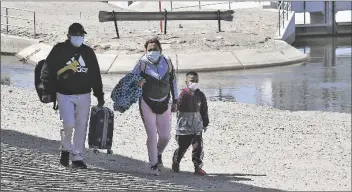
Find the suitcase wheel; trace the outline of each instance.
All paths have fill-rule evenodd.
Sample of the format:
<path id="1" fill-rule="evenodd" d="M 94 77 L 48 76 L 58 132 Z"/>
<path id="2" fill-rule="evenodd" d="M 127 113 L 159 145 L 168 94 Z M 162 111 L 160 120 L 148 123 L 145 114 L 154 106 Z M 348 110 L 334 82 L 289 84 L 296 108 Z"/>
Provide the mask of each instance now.
<path id="1" fill-rule="evenodd" d="M 107 153 L 108 155 L 113 154 L 113 151 L 111 149 L 107 149 Z"/>
<path id="2" fill-rule="evenodd" d="M 98 149 L 94 148 L 93 151 L 95 154 L 99 154 L 100 153 Z"/>

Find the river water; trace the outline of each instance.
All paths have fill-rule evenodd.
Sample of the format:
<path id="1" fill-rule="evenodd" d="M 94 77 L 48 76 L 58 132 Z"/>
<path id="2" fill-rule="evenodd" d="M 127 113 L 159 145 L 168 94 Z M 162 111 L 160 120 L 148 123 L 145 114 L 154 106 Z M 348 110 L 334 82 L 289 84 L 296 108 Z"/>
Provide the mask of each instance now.
<path id="1" fill-rule="evenodd" d="M 231 101 L 262 105 L 266 105 L 281 109 L 295 111 L 309 111 L 314 110 L 351 113 L 351 37 L 341 37 L 337 38 L 321 38 L 296 40 L 294 46 L 303 52 L 310 53 L 311 57 L 310 61 L 305 63 L 287 66 L 245 70 L 204 73 L 200 73 L 200 87 L 210 100 Z M 34 77 L 33 72 L 34 66 L 26 64 L 21 64 L 14 56 L 1 56 L 1 75 L 9 75 L 13 84 L 22 87 L 30 87 L 34 88 Z M 123 75 L 103 75 L 104 90 L 109 92 Z M 181 89 L 184 85 L 185 74 L 179 74 L 178 79 L 179 86 Z"/>

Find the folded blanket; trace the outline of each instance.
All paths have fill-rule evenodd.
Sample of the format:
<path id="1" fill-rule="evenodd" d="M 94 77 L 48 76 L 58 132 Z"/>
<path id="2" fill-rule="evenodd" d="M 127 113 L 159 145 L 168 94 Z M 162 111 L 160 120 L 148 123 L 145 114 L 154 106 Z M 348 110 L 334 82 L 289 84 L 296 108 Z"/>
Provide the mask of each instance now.
<path id="1" fill-rule="evenodd" d="M 142 95 L 142 88 L 138 86 L 138 82 L 139 82 L 143 79 L 140 75 L 131 73 L 128 73 L 122 78 L 114 88 L 111 94 L 111 98 L 114 102 L 114 103 L 113 107 L 114 111 L 118 111 L 122 113 L 129 109 L 132 105 L 138 101 L 138 100 Z"/>

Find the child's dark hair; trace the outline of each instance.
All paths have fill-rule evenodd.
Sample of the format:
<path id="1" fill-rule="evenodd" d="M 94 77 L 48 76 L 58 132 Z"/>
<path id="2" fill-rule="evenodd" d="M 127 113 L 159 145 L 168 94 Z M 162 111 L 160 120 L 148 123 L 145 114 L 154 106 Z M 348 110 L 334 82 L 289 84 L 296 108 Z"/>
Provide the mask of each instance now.
<path id="1" fill-rule="evenodd" d="M 186 76 L 191 75 L 196 76 L 194 77 L 198 77 L 198 73 L 195 71 L 190 71 L 188 72 L 187 72 Z"/>
<path id="2" fill-rule="evenodd" d="M 150 43 L 154 43 L 161 49 L 162 49 L 161 46 L 161 44 L 157 37 L 154 37 L 149 39 L 145 42 L 144 46 L 146 50 L 147 48 Z"/>

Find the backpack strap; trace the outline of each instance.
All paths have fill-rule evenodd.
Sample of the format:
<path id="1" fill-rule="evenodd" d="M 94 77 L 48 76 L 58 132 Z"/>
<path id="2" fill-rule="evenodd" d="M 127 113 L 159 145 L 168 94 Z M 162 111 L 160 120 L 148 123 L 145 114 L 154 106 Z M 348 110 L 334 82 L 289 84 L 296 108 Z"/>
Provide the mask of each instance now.
<path id="1" fill-rule="evenodd" d="M 59 107 L 58 106 L 56 95 L 55 95 L 53 99 L 54 99 L 53 103 L 53 107 L 52 108 L 56 111 L 57 111 Z M 64 51 L 64 43 L 60 43 L 57 45 L 60 46 L 60 50 L 61 48 L 60 53 L 61 55 Z"/>
<path id="2" fill-rule="evenodd" d="M 168 56 L 164 56 L 165 59 L 168 65 L 169 71 L 169 72 L 173 77 L 174 73 L 174 68 L 170 57 Z"/>

